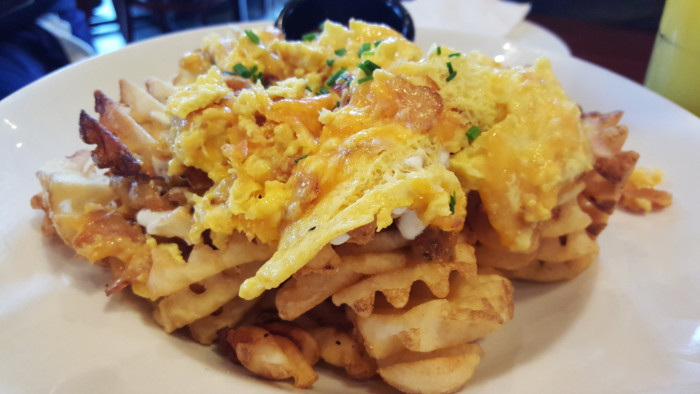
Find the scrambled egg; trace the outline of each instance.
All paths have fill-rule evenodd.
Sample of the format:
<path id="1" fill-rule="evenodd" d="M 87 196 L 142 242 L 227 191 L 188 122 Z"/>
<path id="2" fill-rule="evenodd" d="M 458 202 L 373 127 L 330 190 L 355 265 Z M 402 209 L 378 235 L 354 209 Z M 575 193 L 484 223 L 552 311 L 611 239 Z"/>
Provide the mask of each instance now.
<path id="1" fill-rule="evenodd" d="M 250 238 L 277 245 L 277 250 L 255 276 L 243 282 L 240 297 L 251 299 L 282 283 L 334 239 L 362 225 L 375 222 L 378 231 L 392 224 L 397 211 L 407 209 L 415 212 L 423 224 L 458 232 L 464 224 L 468 191 L 478 190 L 490 219 L 505 245 L 514 250 L 528 250 L 537 224 L 549 218 L 560 190 L 591 166 L 592 160 L 586 137 L 579 124 L 579 108 L 565 96 L 546 59 L 528 68 L 507 68 L 478 53 L 461 53 L 435 45 L 425 56 L 418 47 L 386 27 L 351 21 L 348 28 L 328 22 L 312 41 L 287 42 L 275 31 L 237 33 L 229 37 L 210 36 L 202 49 L 182 58 L 177 91 L 168 101 L 168 110 L 176 119 L 168 140 L 173 157 L 168 168 L 171 175 L 180 175 L 190 166 L 205 172 L 214 184 L 203 194 L 195 197 L 192 241 L 209 229 L 213 235 L 240 231 Z"/>

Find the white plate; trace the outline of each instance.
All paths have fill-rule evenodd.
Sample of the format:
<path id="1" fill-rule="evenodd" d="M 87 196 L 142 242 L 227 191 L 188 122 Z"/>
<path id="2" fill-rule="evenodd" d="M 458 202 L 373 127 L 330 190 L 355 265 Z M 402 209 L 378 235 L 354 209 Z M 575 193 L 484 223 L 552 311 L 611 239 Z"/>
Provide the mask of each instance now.
<path id="1" fill-rule="evenodd" d="M 554 68 L 571 97 L 588 110 L 610 111 L 624 108 L 631 134 L 627 147 L 642 153 L 641 164 L 662 167 L 667 176 L 664 186 L 674 192 L 674 205 L 665 211 L 643 217 L 617 212 L 600 239 L 601 253 L 597 263 L 572 282 L 550 285 L 517 285 L 515 319 L 482 342 L 486 354 L 469 388 L 488 393 L 559 393 L 690 392 L 700 387 L 700 215 L 698 171 L 700 164 L 700 120 L 679 107 L 624 78 L 575 58 L 552 56 Z M 41 212 L 30 210 L 29 198 L 40 189 L 33 173 L 47 160 L 62 157 L 81 147 L 77 124 L 80 109 L 93 109 L 92 90 L 99 88 L 114 96 L 120 76 L 141 82 L 148 76 L 170 77 L 182 52 L 193 48 L 211 27 L 157 38 L 66 68 L 34 83 L 0 102 L 0 357 L 0 393 L 110 393 L 275 392 L 292 389 L 290 384 L 257 380 L 209 350 L 182 337 L 165 335 L 146 312 L 149 308 L 125 294 L 106 298 L 103 293 L 108 274 L 75 258 L 65 246 L 43 238 L 40 232 Z M 529 63 L 539 54 L 509 42 L 438 31 L 420 31 L 421 42 L 438 41 L 463 50 L 478 48 L 492 55 L 503 55 L 509 63 Z M 358 384 L 327 368 L 313 389 L 319 392 L 389 392 L 378 380 Z"/>
<path id="2" fill-rule="evenodd" d="M 565 55 L 571 55 L 571 51 L 567 44 L 558 36 L 544 27 L 526 20 L 520 23 L 513 28 L 506 37 L 507 40 L 529 47 L 540 48 L 554 54 Z"/>

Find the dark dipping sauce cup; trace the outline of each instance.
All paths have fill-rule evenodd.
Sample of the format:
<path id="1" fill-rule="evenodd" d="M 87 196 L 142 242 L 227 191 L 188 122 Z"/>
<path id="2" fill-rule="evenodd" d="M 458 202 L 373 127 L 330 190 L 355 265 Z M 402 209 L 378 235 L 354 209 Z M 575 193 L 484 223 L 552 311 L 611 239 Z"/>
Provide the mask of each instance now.
<path id="1" fill-rule="evenodd" d="M 286 4 L 275 22 L 275 26 L 283 32 L 287 39 L 300 40 L 306 34 L 318 31 L 323 21 L 328 20 L 347 25 L 351 18 L 373 23 L 381 23 L 387 25 L 400 33 L 409 40 L 413 40 L 415 35 L 414 25 L 409 13 L 397 0 L 291 0 Z"/>

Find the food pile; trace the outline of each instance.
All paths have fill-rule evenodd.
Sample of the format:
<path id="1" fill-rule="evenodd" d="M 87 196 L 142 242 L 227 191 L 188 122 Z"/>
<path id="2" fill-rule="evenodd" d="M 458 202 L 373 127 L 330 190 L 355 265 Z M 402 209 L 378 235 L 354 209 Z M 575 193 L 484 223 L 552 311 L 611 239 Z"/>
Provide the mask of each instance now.
<path id="1" fill-rule="evenodd" d="M 378 375 L 391 386 L 406 392 L 454 392 L 472 377 L 483 352 L 476 342 L 513 318 L 512 278 L 548 282 L 569 279 L 586 269 L 598 256 L 597 238 L 615 208 L 639 155 L 622 149 L 628 130 L 619 124 L 621 113 L 585 114 L 565 95 L 545 58 L 528 67 L 506 67 L 479 53 L 464 53 L 436 45 L 426 52 L 388 28 L 352 20 L 347 27 L 328 22 L 301 41 L 286 41 L 278 31 L 231 30 L 229 35 L 210 35 L 198 49 L 181 57 L 179 71 L 172 81 L 149 79 L 143 86 L 121 79 L 119 100 L 95 91 L 95 117 L 83 110 L 79 123 L 81 139 L 94 147 L 44 167 L 38 174 L 43 190 L 32 199 L 32 205 L 46 212 L 42 228 L 47 236 L 57 235 L 81 257 L 112 270 L 107 295 L 128 289 L 152 302 L 154 317 L 167 333 L 184 328 L 200 344 L 218 343 L 225 354 L 255 374 L 270 379 L 293 379 L 295 387 L 310 387 L 318 379 L 313 367 L 319 360 L 345 370 L 351 378 L 364 379 Z"/>

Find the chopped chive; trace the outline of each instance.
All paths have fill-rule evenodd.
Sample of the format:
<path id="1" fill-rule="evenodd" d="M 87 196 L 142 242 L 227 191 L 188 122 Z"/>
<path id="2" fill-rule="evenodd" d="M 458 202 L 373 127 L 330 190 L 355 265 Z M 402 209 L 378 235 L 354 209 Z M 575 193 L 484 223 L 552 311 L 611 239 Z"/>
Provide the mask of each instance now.
<path id="1" fill-rule="evenodd" d="M 328 59 L 327 58 L 326 63 L 329 67 L 332 67 L 335 61 L 334 59 Z"/>
<path id="2" fill-rule="evenodd" d="M 455 212 L 456 198 L 456 192 L 453 192 L 451 196 L 450 197 L 449 203 L 449 207 L 451 214 L 454 214 Z"/>
<path id="3" fill-rule="evenodd" d="M 437 55 L 441 55 L 442 51 L 441 52 L 441 48 L 439 45 L 436 49 L 436 51 Z"/>
<path id="4" fill-rule="evenodd" d="M 461 56 L 461 53 L 457 52 L 453 53 L 452 53 L 448 55 L 448 58 L 457 57 Z"/>
<path id="5" fill-rule="evenodd" d="M 317 34 L 314 32 L 309 32 L 311 33 L 304 34 L 302 37 L 302 41 L 312 41 L 316 38 Z"/>
<path id="6" fill-rule="evenodd" d="M 326 85 L 329 86 L 333 86 L 336 82 L 342 75 L 342 74 L 346 72 L 346 67 L 342 67 L 341 69 L 337 71 L 327 80 Z"/>
<path id="7" fill-rule="evenodd" d="M 358 80 L 357 81 L 358 84 L 360 84 L 373 80 L 373 76 L 371 75 L 364 77 Z"/>
<path id="8" fill-rule="evenodd" d="M 446 77 L 446 82 L 449 82 L 456 77 L 457 73 L 453 68 L 451 62 L 447 62 L 447 66 L 449 74 L 447 78 Z"/>
<path id="9" fill-rule="evenodd" d="M 246 29 L 244 31 L 247 37 L 256 45 L 260 43 L 260 39 L 253 31 Z"/>
<path id="10" fill-rule="evenodd" d="M 233 66 L 233 72 L 238 75 L 244 78 L 249 78 L 252 74 L 250 70 L 242 64 L 238 63 Z"/>
<path id="11" fill-rule="evenodd" d="M 345 48 L 341 48 L 334 51 L 334 53 L 338 56 L 342 57 L 343 56 L 347 53 L 347 50 Z"/>
<path id="12" fill-rule="evenodd" d="M 329 92 L 328 90 L 323 87 L 321 87 L 319 91 L 319 94 L 328 94 Z"/>
<path id="13" fill-rule="evenodd" d="M 481 130 L 478 126 L 474 125 L 473 125 L 466 131 L 466 136 L 470 143 L 471 143 L 481 134 Z"/>
<path id="14" fill-rule="evenodd" d="M 358 57 L 362 57 L 363 54 L 371 50 L 371 43 L 363 43 L 357 53 Z"/>
<path id="15" fill-rule="evenodd" d="M 367 76 L 371 76 L 374 70 L 382 68 L 380 66 L 369 60 L 364 60 L 366 61 L 361 62 L 357 65 Z"/>
<path id="16" fill-rule="evenodd" d="M 228 73 L 233 75 L 237 75 L 247 79 L 251 79 L 253 82 L 262 81 L 263 77 L 263 73 L 258 71 L 258 67 L 259 66 L 255 65 L 249 69 L 242 64 L 238 63 L 233 66 L 233 73 Z"/>
<path id="17" fill-rule="evenodd" d="M 308 157 L 308 154 L 301 156 L 296 159 L 295 158 L 295 163 L 297 163 L 302 160 Z"/>

